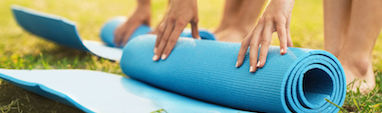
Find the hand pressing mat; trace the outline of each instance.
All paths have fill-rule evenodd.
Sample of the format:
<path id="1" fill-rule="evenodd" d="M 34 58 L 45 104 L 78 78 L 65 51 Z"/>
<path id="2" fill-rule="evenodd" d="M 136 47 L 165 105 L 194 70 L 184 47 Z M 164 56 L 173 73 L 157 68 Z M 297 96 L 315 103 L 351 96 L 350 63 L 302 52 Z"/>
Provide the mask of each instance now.
<path id="1" fill-rule="evenodd" d="M 1 78 L 27 90 L 31 91 L 59 102 L 74 106 L 86 112 L 117 113 L 148 113 L 162 109 L 169 113 L 247 113 L 246 111 L 242 111 L 207 103 L 189 98 L 169 92 L 150 86 L 138 81 L 113 74 L 95 71 L 83 70 L 16 70 L 0 69 L 0 78 Z"/>
<path id="2" fill-rule="evenodd" d="M 122 17 L 118 17 L 110 20 L 106 23 L 102 29 L 101 33 L 102 39 L 105 42 L 103 43 L 95 41 L 86 40 L 82 40 L 78 33 L 75 23 L 65 18 L 54 15 L 44 13 L 36 11 L 19 6 L 13 5 L 12 10 L 13 14 L 18 24 L 25 30 L 35 35 L 58 44 L 69 47 L 89 52 L 100 57 L 116 61 L 119 61 L 122 53 L 120 48 L 116 48 L 113 43 L 114 31 L 117 27 L 126 21 L 126 18 Z M 148 34 L 151 30 L 150 26 L 142 25 L 133 33 L 130 39 L 143 34 Z M 200 30 L 200 35 L 202 39 L 215 40 L 214 35 L 205 30 Z M 180 35 L 183 37 L 192 37 L 190 30 L 186 30 Z"/>

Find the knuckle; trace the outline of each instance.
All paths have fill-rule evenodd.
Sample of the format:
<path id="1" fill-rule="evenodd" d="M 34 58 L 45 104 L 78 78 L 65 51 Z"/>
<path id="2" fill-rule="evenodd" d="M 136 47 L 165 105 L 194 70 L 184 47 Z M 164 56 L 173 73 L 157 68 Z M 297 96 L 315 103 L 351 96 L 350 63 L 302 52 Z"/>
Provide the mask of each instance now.
<path id="1" fill-rule="evenodd" d="M 171 22 L 173 22 L 177 20 L 178 19 L 174 16 L 171 16 L 167 19 Z"/>
<path id="2" fill-rule="evenodd" d="M 186 25 L 186 22 L 182 21 L 177 21 L 176 24 L 178 26 L 182 26 Z"/>
<path id="3" fill-rule="evenodd" d="M 279 24 L 286 24 L 286 20 L 285 17 L 281 16 L 279 16 L 275 18 L 276 22 Z"/>
<path id="4" fill-rule="evenodd" d="M 262 41 L 262 45 L 267 46 L 268 44 L 269 46 L 271 42 L 270 39 L 265 39 Z"/>
<path id="5" fill-rule="evenodd" d="M 177 41 L 175 40 L 169 40 L 168 44 L 169 43 L 171 45 L 175 45 Z"/>
<path id="6" fill-rule="evenodd" d="M 277 25 L 276 28 L 277 31 L 282 31 L 280 30 L 284 29 L 285 26 L 279 25 Z"/>
<path id="7" fill-rule="evenodd" d="M 268 15 L 265 15 L 264 18 L 263 22 L 264 21 L 268 21 L 273 20 L 273 17 Z"/>
<path id="8" fill-rule="evenodd" d="M 258 47 L 256 47 L 256 42 L 251 42 L 250 44 L 250 48 L 254 49 Z"/>
<path id="9" fill-rule="evenodd" d="M 260 43 L 261 39 L 260 38 L 262 37 L 254 37 L 250 42 L 251 46 L 256 45 L 258 45 Z"/>
<path id="10" fill-rule="evenodd" d="M 168 38 L 165 38 L 165 37 L 161 40 L 164 42 L 168 42 Z"/>
<path id="11" fill-rule="evenodd" d="M 265 18 L 260 18 L 259 22 L 257 23 L 261 24 L 265 22 Z"/>
<path id="12" fill-rule="evenodd" d="M 163 32 L 164 30 L 164 28 L 162 24 L 161 26 L 159 26 L 157 30 L 159 34 Z"/>

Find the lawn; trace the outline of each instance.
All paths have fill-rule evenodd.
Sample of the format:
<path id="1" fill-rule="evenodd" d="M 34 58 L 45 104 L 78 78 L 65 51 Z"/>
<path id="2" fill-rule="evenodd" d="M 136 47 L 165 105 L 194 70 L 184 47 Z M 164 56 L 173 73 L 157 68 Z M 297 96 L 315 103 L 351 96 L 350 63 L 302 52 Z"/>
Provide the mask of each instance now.
<path id="1" fill-rule="evenodd" d="M 132 13 L 136 5 L 135 0 L 34 0 L 0 0 L 0 68 L 15 69 L 81 69 L 96 70 L 123 75 L 117 63 L 95 57 L 87 53 L 59 46 L 36 37 L 22 30 L 13 19 L 10 9 L 11 4 L 16 4 L 49 13 L 60 15 L 76 22 L 81 36 L 86 39 L 99 40 L 99 30 L 105 21 L 115 16 L 128 15 Z M 291 32 L 295 47 L 300 47 L 318 49 L 323 49 L 323 18 L 322 1 L 318 0 L 308 0 L 306 1 L 296 1 L 291 24 Z M 0 112 L 82 112 L 75 108 L 58 103 L 24 90 L 4 81 L 0 80 Z M 362 95 L 356 92 L 348 92 L 346 101 L 342 111 L 345 112 L 353 111 L 364 112 L 373 112 L 382 111 L 382 50 L 382 40 L 378 39 L 373 54 L 374 59 L 373 63 L 377 78 L 377 86 L 372 92 L 367 95 Z M 212 31 L 218 26 L 223 10 L 223 0 L 199 0 L 199 7 L 200 27 L 208 29 Z M 167 0 L 152 0 L 153 4 L 152 13 L 153 25 L 156 25 L 164 15 L 167 5 Z M 272 43 L 277 45 L 277 40 Z"/>

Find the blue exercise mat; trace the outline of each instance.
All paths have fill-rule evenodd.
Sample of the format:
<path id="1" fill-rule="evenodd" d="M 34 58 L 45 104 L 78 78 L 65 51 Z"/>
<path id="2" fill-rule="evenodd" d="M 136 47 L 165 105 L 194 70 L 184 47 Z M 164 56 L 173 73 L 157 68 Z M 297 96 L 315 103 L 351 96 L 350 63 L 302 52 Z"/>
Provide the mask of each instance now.
<path id="1" fill-rule="evenodd" d="M 144 82 L 167 91 L 186 96 L 190 98 L 204 101 L 215 104 L 238 109 L 251 111 L 274 112 L 337 112 L 339 109 L 325 100 L 326 99 L 342 107 L 346 92 L 346 81 L 343 70 L 339 62 L 334 56 L 327 52 L 319 50 L 313 50 L 297 48 L 289 48 L 286 55 L 279 55 L 279 47 L 271 47 L 268 55 L 267 62 L 263 68 L 258 69 L 256 73 L 249 73 L 249 60 L 245 59 L 244 65 L 240 68 L 235 67 L 236 58 L 240 47 L 240 43 L 231 43 L 206 40 L 195 40 L 188 38 L 180 38 L 176 46 L 170 56 L 164 61 L 160 61 L 156 62 L 152 61 L 154 42 L 155 44 L 155 35 L 140 35 L 130 40 L 129 42 L 120 53 L 122 57 L 120 62 L 123 72 L 127 75 L 136 80 Z M 113 20 L 107 23 L 101 32 L 104 41 L 114 38 L 112 34 L 117 25 L 112 25 Z M 179 105 L 175 104 L 171 109 L 186 109 Z M 50 21 L 48 20 L 34 21 L 29 23 L 44 23 Z M 30 11 L 27 15 L 36 15 L 37 13 Z M 81 72 L 72 72 L 73 75 L 81 75 Z M 157 100 L 151 98 L 147 100 L 155 103 Z M 28 26 L 32 28 L 24 29 L 41 29 L 34 26 Z M 18 19 L 18 22 L 23 21 L 31 21 L 26 19 Z M 233 109 L 224 108 L 234 112 L 241 112 Z M 52 93 L 47 97 L 53 97 L 57 93 Z M 62 69 L 55 72 L 57 73 L 64 72 Z M 108 85 L 110 82 L 103 82 L 103 85 Z M 163 101 L 174 101 L 170 99 L 163 99 Z M 42 81 L 50 79 L 41 77 Z M 39 14 L 42 17 L 48 17 L 47 15 Z M 85 81 L 92 80 L 94 78 L 90 77 Z M 74 97 L 66 97 L 67 101 Z M 9 76 L 15 76 L 11 74 L 2 74 Z M 9 80 L 16 81 L 23 78 Z M 216 107 L 211 107 L 212 111 L 214 111 Z M 14 12 L 16 19 L 18 14 Z M 65 86 L 65 82 L 59 85 Z M 16 12 L 17 7 L 12 9 Z M 66 92 L 57 91 L 61 94 Z M 204 108 L 193 108 L 197 110 Z M 150 104 L 145 104 L 150 108 Z M 158 107 L 166 109 L 163 106 Z M 0 73 L 4 73 L 1 69 Z M 38 85 L 41 81 L 37 81 Z M 199 105 L 203 107 L 207 106 Z"/>
<path id="2" fill-rule="evenodd" d="M 16 70 L 0 69 L 0 78 L 1 78 L 22 88 L 65 104 L 74 106 L 85 112 L 117 113 L 148 113 L 162 109 L 169 113 L 247 113 L 247 112 L 224 107 L 217 105 L 207 103 L 176 94 L 153 87 L 138 81 L 117 75 L 103 72 L 84 70 Z"/>
<path id="3" fill-rule="evenodd" d="M 124 73 L 130 77 L 161 88 L 197 99 L 206 101 L 217 104 L 239 109 L 251 111 L 274 112 L 338 112 L 339 109 L 325 100 L 326 99 L 342 107 L 346 94 L 346 81 L 343 69 L 339 61 L 331 54 L 325 51 L 296 48 L 288 48 L 288 53 L 284 55 L 280 55 L 279 48 L 274 46 L 270 47 L 267 59 L 265 66 L 254 73 L 249 73 L 249 59 L 246 58 L 241 68 L 236 68 L 235 64 L 240 47 L 240 43 L 232 43 L 203 40 L 195 40 L 187 38 L 180 38 L 168 59 L 156 62 L 152 60 L 156 35 L 143 35 L 131 40 L 124 48 L 120 65 Z"/>
<path id="4" fill-rule="evenodd" d="M 102 30 L 101 36 L 104 43 L 98 42 L 97 41 L 83 40 L 81 38 L 78 34 L 77 28 L 74 22 L 59 16 L 48 14 L 36 11 L 26 8 L 14 5 L 12 7 L 12 11 L 16 21 L 23 29 L 33 34 L 50 41 L 69 47 L 89 52 L 93 54 L 110 60 L 119 61 L 121 57 L 122 52 L 120 48 L 116 48 L 113 43 L 114 31 L 117 27 L 127 20 L 126 18 L 122 17 L 117 17 L 108 21 L 104 26 Z M 151 32 L 151 28 L 148 26 L 142 25 L 133 33 L 130 39 L 132 39 L 137 36 Z M 200 35 L 202 39 L 215 40 L 214 35 L 206 30 L 200 30 Z M 186 30 L 180 35 L 183 37 L 192 37 L 190 30 Z"/>

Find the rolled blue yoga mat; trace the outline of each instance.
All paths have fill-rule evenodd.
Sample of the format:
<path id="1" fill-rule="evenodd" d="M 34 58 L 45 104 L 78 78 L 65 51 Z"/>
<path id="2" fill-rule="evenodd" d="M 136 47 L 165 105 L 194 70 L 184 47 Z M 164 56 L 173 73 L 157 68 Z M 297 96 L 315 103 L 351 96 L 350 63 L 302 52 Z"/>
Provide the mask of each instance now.
<path id="1" fill-rule="evenodd" d="M 342 107 L 345 98 L 346 90 L 346 81 L 343 69 L 340 63 L 334 56 L 327 52 L 319 50 L 313 50 L 297 48 L 288 48 L 288 53 L 280 56 L 278 47 L 272 47 L 270 48 L 265 66 L 254 73 L 249 73 L 249 58 L 245 59 L 244 63 L 240 68 L 236 68 L 235 64 L 240 45 L 239 43 L 232 43 L 181 38 L 172 52 L 166 60 L 156 61 L 152 61 L 154 47 L 156 35 L 143 35 L 130 41 L 123 50 L 123 55 L 120 64 L 124 73 L 130 77 L 161 88 L 197 99 L 206 101 L 217 104 L 239 109 L 252 111 L 273 112 L 338 112 L 339 109 L 325 100 L 326 99 Z"/>
<path id="2" fill-rule="evenodd" d="M 113 19 L 106 23 L 101 32 L 102 40 L 109 46 L 103 46 L 90 43 L 89 46 L 80 39 L 75 28 L 74 24 L 69 24 L 61 18 L 17 7 L 12 7 L 17 21 L 24 29 L 32 33 L 57 43 L 82 50 L 89 51 L 102 57 L 111 57 L 114 59 L 120 59 L 121 67 L 124 73 L 135 80 L 141 81 L 170 92 L 186 96 L 185 98 L 190 98 L 202 101 L 201 104 L 196 104 L 187 100 L 177 99 L 161 98 L 160 101 L 156 98 L 147 99 L 152 102 L 162 103 L 155 107 L 166 108 L 175 112 L 180 109 L 189 109 L 202 110 L 194 112 L 244 112 L 232 108 L 251 111 L 272 112 L 337 112 L 339 109 L 325 100 L 326 99 L 342 107 L 345 98 L 346 90 L 346 83 L 343 70 L 339 62 L 334 56 L 327 52 L 319 50 L 313 50 L 297 48 L 289 48 L 287 55 L 279 55 L 279 47 L 271 47 L 267 59 L 265 66 L 254 73 L 249 73 L 249 59 L 246 58 L 242 68 L 236 68 L 235 65 L 237 54 L 240 47 L 240 43 L 231 43 L 206 40 L 195 40 L 188 38 L 180 38 L 176 46 L 170 56 L 166 60 L 156 62 L 152 61 L 153 51 L 155 40 L 155 35 L 142 35 L 132 38 L 122 51 L 118 48 L 110 47 L 112 43 L 114 29 L 121 23 L 121 19 Z M 54 95 L 66 94 L 72 90 L 79 90 L 84 92 L 78 92 L 86 95 L 85 89 L 67 89 L 68 92 L 57 90 L 57 86 L 51 89 L 59 93 L 51 93 Z M 39 77 L 34 83 L 38 84 L 54 79 L 54 77 L 50 78 Z M 88 102 L 83 103 L 79 102 L 82 107 L 75 106 L 85 111 L 90 108 Z M 13 73 L 4 74 L 5 70 L 0 70 L 1 78 L 18 75 Z M 184 102 L 196 107 L 186 108 L 176 102 Z M 16 79 L 5 79 L 12 82 L 27 78 L 27 74 Z M 92 82 L 97 81 L 96 77 L 89 76 L 86 80 Z M 82 72 L 74 71 L 70 71 L 69 75 L 81 75 Z M 62 83 L 53 84 L 61 87 L 71 83 L 62 82 Z M 111 49 L 119 50 L 119 54 L 109 53 Z M 116 81 L 105 81 L 103 85 L 107 86 Z M 48 29 L 61 28 L 60 32 Z M 163 107 L 168 102 L 172 102 L 171 106 Z M 145 107 L 152 108 L 151 104 L 143 104 Z M 213 37 L 210 35 L 204 35 L 200 33 L 201 37 Z M 66 101 L 75 97 L 67 96 Z M 29 86 L 28 82 L 19 86 Z M 221 105 L 217 107 L 211 107 L 212 104 Z M 33 76 L 38 76 L 40 72 L 37 71 Z M 55 73 L 65 72 L 62 70 L 58 70 Z M 73 79 L 72 76 L 68 76 L 68 80 Z M 139 29 L 146 28 L 142 25 Z M 103 109 L 109 109 L 109 105 Z M 103 75 L 107 76 L 109 74 L 105 73 Z M 95 101 L 95 105 L 99 101 Z M 220 107 L 225 106 L 230 108 Z M 130 88 L 139 87 L 135 86 Z M 93 108 L 92 111 L 96 112 Z"/>
<path id="3" fill-rule="evenodd" d="M 115 47 L 115 45 L 113 41 L 114 39 L 114 32 L 115 30 L 118 26 L 123 24 L 126 20 L 126 18 L 122 17 L 116 17 L 110 20 L 105 23 L 101 30 L 100 36 L 103 42 L 107 45 L 111 47 Z M 150 27 L 145 25 L 143 25 L 137 28 L 137 29 L 131 37 L 130 40 L 140 35 L 147 34 L 152 31 L 151 30 Z M 211 33 L 206 30 L 199 30 L 199 34 L 202 39 L 209 40 L 215 40 L 215 36 Z M 180 37 L 192 37 L 191 30 L 189 29 L 185 30 L 181 33 Z"/>

